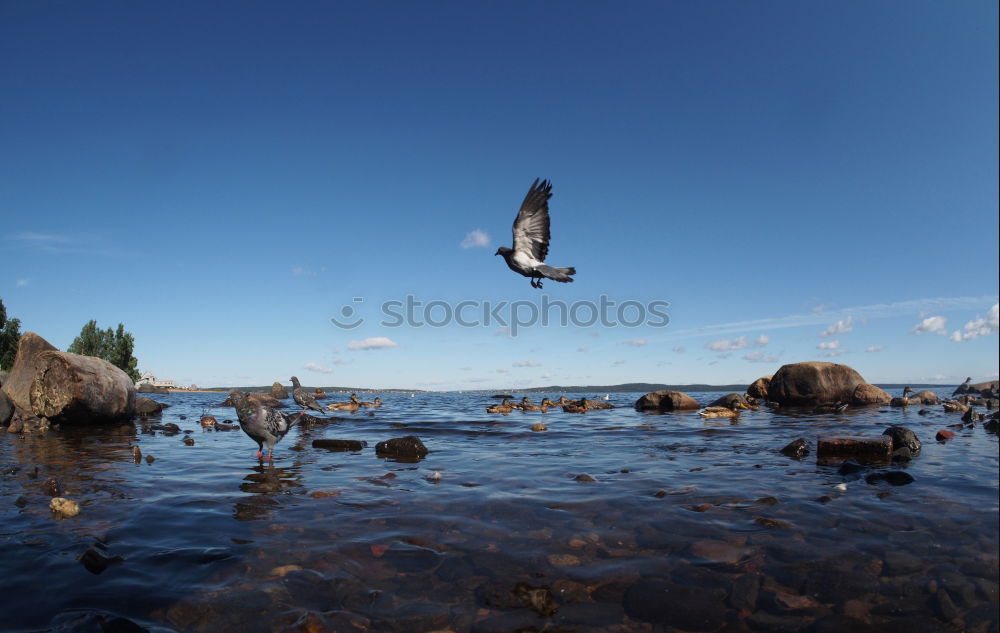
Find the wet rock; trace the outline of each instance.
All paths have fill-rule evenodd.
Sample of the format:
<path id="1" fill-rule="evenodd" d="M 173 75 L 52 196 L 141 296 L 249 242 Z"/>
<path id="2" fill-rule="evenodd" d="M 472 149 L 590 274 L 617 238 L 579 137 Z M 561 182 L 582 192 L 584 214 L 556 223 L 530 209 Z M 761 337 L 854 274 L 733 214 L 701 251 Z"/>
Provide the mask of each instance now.
<path id="1" fill-rule="evenodd" d="M 28 505 L 28 501 L 26 497 L 22 496 L 18 496 L 14 503 L 17 507 L 22 508 Z"/>
<path id="2" fill-rule="evenodd" d="M 892 447 L 892 440 L 887 435 L 876 438 L 822 437 L 818 440 L 817 451 L 817 460 L 825 463 L 838 462 L 852 458 L 861 463 L 882 463 L 891 461 Z"/>
<path id="3" fill-rule="evenodd" d="M 996 434 L 1000 429 L 1000 419 L 992 418 L 984 422 L 983 427 L 986 431 Z"/>
<path id="4" fill-rule="evenodd" d="M 756 379 L 747 389 L 745 394 L 762 401 L 766 401 L 768 398 L 768 390 L 772 377 L 773 376 L 766 376 Z"/>
<path id="5" fill-rule="evenodd" d="M 174 435 L 180 433 L 181 429 L 177 424 L 171 423 L 167 423 L 163 424 L 156 424 L 150 425 L 150 429 L 154 431 L 159 431 L 167 435 Z"/>
<path id="6" fill-rule="evenodd" d="M 54 616 L 45 631 L 49 633 L 149 633 L 149 630 L 126 618 L 105 611 L 82 611 L 74 609 Z"/>
<path id="7" fill-rule="evenodd" d="M 55 497 L 51 499 L 49 506 L 51 511 L 57 516 L 65 518 L 76 516 L 80 513 L 80 507 L 77 502 L 61 497 Z"/>
<path id="8" fill-rule="evenodd" d="M 690 546 L 690 550 L 693 555 L 708 562 L 734 564 L 746 557 L 752 552 L 751 548 L 724 541 L 708 539 L 694 541 Z"/>
<path id="9" fill-rule="evenodd" d="M 215 431 L 223 432 L 235 430 L 240 429 L 239 425 L 229 422 L 220 422 L 215 425 L 214 428 Z"/>
<path id="10" fill-rule="evenodd" d="M 155 461 L 155 457 L 151 455 L 145 455 L 145 460 L 147 464 L 151 464 Z"/>
<path id="11" fill-rule="evenodd" d="M 0 426 L 7 426 L 14 414 L 14 407 L 13 403 L 9 398 L 6 393 L 0 390 Z"/>
<path id="12" fill-rule="evenodd" d="M 895 451 L 901 448 L 908 449 L 911 455 L 919 454 L 921 447 L 921 442 L 915 433 L 911 430 L 903 426 L 898 425 L 894 425 L 889 427 L 883 432 L 883 436 L 889 437 L 892 443 L 892 450 Z"/>
<path id="13" fill-rule="evenodd" d="M 391 457 L 405 459 L 420 459 L 427 455 L 428 450 L 418 437 L 414 436 L 406 436 L 399 438 L 395 438 L 378 443 L 375 448 L 377 455 L 384 457 Z"/>
<path id="14" fill-rule="evenodd" d="M 202 427 L 207 428 L 214 427 L 217 423 L 217 419 L 213 416 L 207 415 L 203 415 L 200 419 L 200 423 Z"/>
<path id="15" fill-rule="evenodd" d="M 930 410 L 926 409 L 921 409 L 918 411 L 918 415 L 925 416 L 929 414 L 930 412 Z"/>
<path id="16" fill-rule="evenodd" d="M 733 403 L 738 403 L 746 407 L 750 407 L 751 406 L 746 397 L 742 394 L 733 392 L 720 397 L 708 405 L 711 406 L 721 406 L 729 408 L 732 408 Z"/>
<path id="17" fill-rule="evenodd" d="M 865 467 L 857 461 L 853 459 L 849 459 L 842 463 L 838 469 L 838 474 L 845 475 L 856 473 L 865 469 Z"/>
<path id="18" fill-rule="evenodd" d="M 899 486 L 906 485 L 915 481 L 914 477 L 908 473 L 901 471 L 888 471 L 869 474 L 865 478 L 866 483 L 871 484 L 875 484 L 882 481 L 894 486 Z"/>
<path id="19" fill-rule="evenodd" d="M 944 621 L 951 621 L 959 617 L 960 613 L 947 590 L 941 588 L 932 595 L 930 602 L 933 610 Z"/>
<path id="20" fill-rule="evenodd" d="M 954 438 L 955 434 L 954 432 L 946 429 L 942 429 L 937 432 L 935 437 L 937 441 L 941 442 L 945 442 Z"/>
<path id="21" fill-rule="evenodd" d="M 190 446 L 196 445 L 195 444 L 195 440 L 190 437 L 186 437 L 182 440 L 185 445 Z"/>
<path id="22" fill-rule="evenodd" d="M 916 393 L 910 396 L 909 399 L 910 404 L 936 405 L 940 403 L 940 398 L 933 391 L 925 390 Z"/>
<path id="23" fill-rule="evenodd" d="M 783 365 L 773 376 L 768 387 L 768 399 L 782 405 L 803 406 L 813 406 L 827 402 L 844 402 L 858 405 L 887 403 L 891 399 L 884 391 L 867 383 L 858 372 L 846 365 L 827 362 L 810 361 Z"/>
<path id="24" fill-rule="evenodd" d="M 595 478 L 586 473 L 582 473 L 573 477 L 574 481 L 585 483 L 589 483 L 596 482 Z"/>
<path id="25" fill-rule="evenodd" d="M 97 548 L 91 547 L 86 550 L 78 559 L 89 572 L 95 575 L 99 575 L 111 565 L 125 560 L 120 556 L 108 556 Z"/>
<path id="26" fill-rule="evenodd" d="M 970 424 L 974 424 L 981 421 L 985 419 L 985 414 L 980 413 L 976 411 L 970 407 L 968 411 L 965 412 L 961 418 L 963 422 Z"/>
<path id="27" fill-rule="evenodd" d="M 774 614 L 764 611 L 757 611 L 746 620 L 754 630 L 766 631 L 770 633 L 799 633 L 812 622 L 813 618 L 805 616 L 791 615 L 780 615 Z"/>
<path id="28" fill-rule="evenodd" d="M 668 390 L 662 390 L 645 394 L 636 401 L 635 408 L 638 411 L 656 411 L 661 412 L 683 410 L 696 410 L 701 408 L 701 405 L 691 397 L 681 392 Z"/>
<path id="29" fill-rule="evenodd" d="M 306 428 L 330 421 L 331 418 L 322 418 L 315 416 L 303 411 L 297 414 L 298 424 L 301 427 Z"/>
<path id="30" fill-rule="evenodd" d="M 40 336 L 33 332 L 25 332 L 19 339 L 17 352 L 14 364 L 2 385 L 2 390 L 14 407 L 24 415 L 32 415 L 32 410 L 30 396 L 30 388 L 37 371 L 42 365 L 40 361 L 40 355 L 47 351 L 59 351 Z"/>
<path id="31" fill-rule="evenodd" d="M 792 458 L 802 460 L 809 452 L 809 448 L 807 440 L 803 438 L 798 438 L 785 446 L 780 452 L 784 455 Z"/>
<path id="32" fill-rule="evenodd" d="M 157 402 L 149 398 L 143 397 L 138 397 L 135 402 L 135 414 L 139 417 L 143 418 L 152 417 L 157 417 L 162 414 L 162 410 L 169 407 L 171 405 Z"/>
<path id="33" fill-rule="evenodd" d="M 514 610 L 480 620 L 474 621 L 471 625 L 470 633 L 505 633 L 520 632 L 529 633 L 533 631 L 539 631 L 544 624 L 532 610 L 525 608 Z"/>
<path id="34" fill-rule="evenodd" d="M 413 574 L 433 571 L 442 561 L 442 556 L 437 552 L 431 549 L 406 543 L 396 542 L 384 551 L 382 558 L 391 565 L 397 573 L 406 574 Z"/>
<path id="35" fill-rule="evenodd" d="M 610 627 L 621 623 L 625 614 L 622 606 L 618 604 L 583 602 L 572 602 L 561 605 L 553 617 L 553 621 L 557 628 L 566 625 L 573 625 L 570 630 L 590 631 L 594 627 Z"/>
<path id="36" fill-rule="evenodd" d="M 279 382 L 273 382 L 269 395 L 273 398 L 279 400 L 283 400 L 289 398 L 289 393 L 286 387 Z"/>
<path id="37" fill-rule="evenodd" d="M 535 612 L 539 616 L 545 618 L 549 617 L 555 612 L 558 607 L 554 599 L 550 588 L 546 586 L 534 586 L 524 582 L 520 582 L 515 585 L 513 592 L 514 596 L 519 600 L 521 604 Z"/>
<path id="38" fill-rule="evenodd" d="M 650 578 L 640 580 L 628 588 L 623 598 L 622 604 L 627 616 L 643 621 L 682 629 L 686 631 L 714 631 L 726 623 L 725 591 L 717 589 L 713 590 L 676 584 L 663 580 Z"/>
<path id="39" fill-rule="evenodd" d="M 897 549 L 891 549 L 886 551 L 884 557 L 885 567 L 888 574 L 894 576 L 903 576 L 920 572 L 925 568 L 927 562 L 908 552 Z"/>
<path id="40" fill-rule="evenodd" d="M 746 609 L 750 611 L 755 611 L 759 594 L 761 582 L 760 575 L 746 573 L 736 578 L 732 585 L 727 600 L 727 604 L 731 607 L 738 610 Z"/>
<path id="41" fill-rule="evenodd" d="M 317 448 L 321 448 L 333 451 L 361 451 L 367 443 L 362 441 L 346 439 L 317 439 L 312 441 L 312 447 Z"/>
<path id="42" fill-rule="evenodd" d="M 41 487 L 43 492 L 51 497 L 59 497 L 62 493 L 62 486 L 58 479 L 54 477 L 50 477 L 41 483 Z"/>
<path id="43" fill-rule="evenodd" d="M 139 464 L 142 458 L 142 454 L 141 449 L 137 446 L 133 446 L 132 451 L 133 459 L 134 463 Z"/>
<path id="44" fill-rule="evenodd" d="M 573 567 L 581 564 L 581 560 L 578 556 L 571 554 L 549 554 L 546 558 L 551 566 L 558 568 Z"/>
<path id="45" fill-rule="evenodd" d="M 534 432 L 540 432 L 547 431 L 548 427 L 542 423 L 534 423 L 530 429 Z"/>
<path id="46" fill-rule="evenodd" d="M 869 624 L 862 619 L 844 614 L 831 615 L 819 617 L 803 631 L 806 633 L 880 633 L 881 629 L 873 625 Z"/>

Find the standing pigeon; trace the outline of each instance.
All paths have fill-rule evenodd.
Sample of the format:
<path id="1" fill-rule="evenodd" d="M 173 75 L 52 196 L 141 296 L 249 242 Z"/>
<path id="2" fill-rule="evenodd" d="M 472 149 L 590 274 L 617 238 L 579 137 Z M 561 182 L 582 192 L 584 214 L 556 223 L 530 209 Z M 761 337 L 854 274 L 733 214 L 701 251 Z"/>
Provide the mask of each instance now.
<path id="1" fill-rule="evenodd" d="M 551 185 L 548 180 L 540 181 L 536 178 L 525 198 L 512 227 L 513 237 L 513 248 L 500 247 L 494 255 L 502 255 L 510 269 L 526 277 L 531 278 L 531 287 L 542 288 L 542 277 L 565 283 L 574 281 L 571 276 L 577 273 L 574 267 L 561 268 L 549 266 L 544 263 L 550 240 L 550 223 L 548 211 L 548 200 L 551 196 Z"/>
<path id="2" fill-rule="evenodd" d="M 301 386 L 297 377 L 293 376 L 290 379 L 293 384 L 293 400 L 303 408 L 303 410 L 310 409 L 322 412 L 324 411 L 317 403 L 315 397 L 304 390 Z"/>
<path id="3" fill-rule="evenodd" d="M 268 450 L 267 459 L 271 460 L 274 445 L 283 438 L 292 427 L 299 422 L 301 415 L 287 416 L 267 406 L 250 401 L 245 393 L 238 391 L 232 391 L 230 396 L 237 413 L 240 426 L 245 433 L 258 444 L 257 458 L 262 458 L 263 445 L 267 445 Z"/>

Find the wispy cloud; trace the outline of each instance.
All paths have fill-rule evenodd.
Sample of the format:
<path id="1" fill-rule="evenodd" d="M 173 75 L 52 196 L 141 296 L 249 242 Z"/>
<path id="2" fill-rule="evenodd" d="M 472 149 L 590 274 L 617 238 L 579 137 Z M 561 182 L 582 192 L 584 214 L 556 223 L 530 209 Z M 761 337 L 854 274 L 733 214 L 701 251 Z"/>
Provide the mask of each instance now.
<path id="1" fill-rule="evenodd" d="M 495 371 L 498 373 L 505 374 L 510 373 L 510 370 L 505 368 L 499 368 Z"/>
<path id="2" fill-rule="evenodd" d="M 853 330 L 853 316 L 849 315 L 844 319 L 839 320 L 822 331 L 819 335 L 820 337 L 827 338 L 850 332 Z"/>
<path id="3" fill-rule="evenodd" d="M 678 354 L 682 354 L 686 352 L 686 348 L 683 346 L 676 346 L 672 348 L 672 351 Z"/>
<path id="4" fill-rule="evenodd" d="M 622 365 L 626 363 L 626 360 L 622 359 L 618 359 L 620 360 L 615 360 L 613 363 L 613 365 L 617 366 Z"/>
<path id="5" fill-rule="evenodd" d="M 942 316 L 932 316 L 924 319 L 918 324 L 912 328 L 911 333 L 917 334 L 932 333 L 940 335 L 947 335 L 946 327 L 947 319 Z"/>
<path id="6" fill-rule="evenodd" d="M 826 357 L 835 357 L 846 353 L 848 351 L 841 348 L 841 341 L 830 341 L 817 344 L 817 349 L 822 350 L 821 356 Z"/>
<path id="7" fill-rule="evenodd" d="M 518 368 L 531 367 L 540 367 L 542 364 L 535 361 L 529 360 L 523 360 L 525 361 L 520 361 L 512 363 L 512 367 Z"/>
<path id="8" fill-rule="evenodd" d="M 831 304 L 820 304 L 812 308 L 812 312 L 819 314 L 824 312 L 831 307 Z"/>
<path id="9" fill-rule="evenodd" d="M 373 337 L 357 341 L 351 341 L 346 346 L 348 350 L 366 350 L 390 348 L 397 347 L 397 343 L 386 337 Z"/>
<path id="10" fill-rule="evenodd" d="M 13 243 L 22 248 L 56 254 L 71 254 L 109 256 L 121 256 L 128 253 L 117 248 L 109 248 L 107 244 L 108 240 L 100 235 L 88 234 L 72 235 L 26 231 L 7 236 L 4 241 Z"/>
<path id="11" fill-rule="evenodd" d="M 754 352 L 749 352 L 742 357 L 749 362 L 770 363 L 778 362 L 778 358 L 775 356 L 767 355 L 762 351 L 758 351 Z"/>
<path id="12" fill-rule="evenodd" d="M 17 279 L 16 282 L 16 287 L 27 287 L 30 283 L 30 279 L 26 278 L 21 278 L 23 279 Z"/>
<path id="13" fill-rule="evenodd" d="M 881 345 L 875 345 L 877 346 L 872 346 L 869 347 L 864 350 L 868 353 L 876 353 L 881 351 L 885 349 L 885 346 Z"/>
<path id="14" fill-rule="evenodd" d="M 505 326 L 504 327 L 500 327 L 496 329 L 493 333 L 494 336 L 510 336 L 510 328 Z"/>
<path id="15" fill-rule="evenodd" d="M 329 374 L 334 372 L 333 368 L 326 367 L 313 362 L 308 362 L 302 367 L 309 371 L 326 374 Z"/>
<path id="16" fill-rule="evenodd" d="M 487 233 L 479 229 L 474 229 L 466 235 L 460 244 L 461 248 L 466 249 L 473 248 L 488 247 L 490 244 L 490 238 Z"/>
<path id="17" fill-rule="evenodd" d="M 637 338 L 623 342 L 624 345 L 634 347 L 642 347 L 648 344 L 647 343 L 646 339 L 641 338 Z"/>
<path id="18" fill-rule="evenodd" d="M 689 338 L 710 335 L 720 335 L 828 324 L 831 317 L 835 319 L 851 317 L 858 320 L 896 317 L 909 315 L 925 310 L 932 312 L 941 312 L 982 309 L 992 305 L 997 301 L 997 296 L 927 298 L 891 303 L 850 307 L 821 313 L 795 314 L 785 316 L 733 322 L 676 330 L 669 335 L 672 339 Z"/>
<path id="19" fill-rule="evenodd" d="M 307 267 L 298 266 L 291 268 L 292 276 L 315 277 L 322 273 L 326 272 L 326 267 L 321 267 L 317 270 L 312 269 Z"/>
<path id="20" fill-rule="evenodd" d="M 763 347 L 769 344 L 770 340 L 770 336 L 766 334 L 760 334 L 754 341 L 753 346 L 758 348 Z"/>
<path id="21" fill-rule="evenodd" d="M 952 334 L 951 339 L 956 342 L 960 342 L 974 339 L 980 336 L 986 336 L 992 334 L 997 334 L 1000 329 L 1000 304 L 994 304 L 989 310 L 984 318 L 978 316 L 973 320 L 966 323 L 962 330 L 957 330 Z"/>
<path id="22" fill-rule="evenodd" d="M 840 348 L 840 341 L 832 341 L 828 342 L 822 342 L 817 345 L 817 349 L 824 350 L 832 350 Z"/>
<path id="23" fill-rule="evenodd" d="M 705 347 L 710 350 L 717 352 L 721 352 L 739 350 L 747 347 L 748 343 L 747 339 L 744 335 L 735 339 L 721 339 L 705 344 Z"/>
<path id="24" fill-rule="evenodd" d="M 577 348 L 578 353 L 579 352 L 583 352 L 584 353 L 589 351 L 589 347 L 585 345 L 582 345 Z"/>

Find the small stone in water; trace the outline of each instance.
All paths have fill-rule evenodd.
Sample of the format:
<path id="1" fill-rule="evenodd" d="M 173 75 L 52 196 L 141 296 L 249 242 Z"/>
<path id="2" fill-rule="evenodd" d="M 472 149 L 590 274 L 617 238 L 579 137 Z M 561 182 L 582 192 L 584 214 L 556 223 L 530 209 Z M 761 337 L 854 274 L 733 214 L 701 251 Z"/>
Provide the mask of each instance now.
<path id="1" fill-rule="evenodd" d="M 834 488 L 839 491 L 846 491 L 847 489 L 847 484 L 845 483 L 840 483 L 836 485 L 835 484 Z"/>
<path id="2" fill-rule="evenodd" d="M 200 422 L 203 427 L 210 427 L 214 426 L 217 422 L 216 418 L 210 415 L 206 415 L 201 417 Z"/>
<path id="3" fill-rule="evenodd" d="M 58 497 L 61 493 L 62 487 L 58 480 L 54 477 L 50 477 L 43 482 L 42 488 L 45 493 L 52 497 Z"/>
<path id="4" fill-rule="evenodd" d="M 137 446 L 133 446 L 132 451 L 134 461 L 136 464 L 140 463 L 142 456 L 141 449 Z"/>
<path id="5" fill-rule="evenodd" d="M 575 476 L 573 480 L 580 482 L 588 483 L 597 481 L 593 477 L 586 473 L 582 473 Z"/>
<path id="6" fill-rule="evenodd" d="M 78 515 L 80 512 L 80 507 L 78 503 L 74 501 L 60 497 L 54 497 L 50 502 L 50 509 L 55 513 L 63 517 L 70 517 Z"/>
<path id="7" fill-rule="evenodd" d="M 270 572 L 271 576 L 276 576 L 280 578 L 284 576 L 293 571 L 299 571 L 303 569 L 300 565 L 290 564 L 273 568 Z"/>
<path id="8" fill-rule="evenodd" d="M 535 432 L 539 432 L 548 430 L 548 427 L 546 426 L 542 423 L 536 423 L 532 425 L 531 430 Z"/>
<path id="9" fill-rule="evenodd" d="M 155 461 L 155 457 L 151 455 L 146 455 L 145 459 L 147 463 L 147 464 L 151 464 Z"/>
<path id="10" fill-rule="evenodd" d="M 576 566 L 580 564 L 581 562 L 580 558 L 571 554 L 551 554 L 547 556 L 548 562 L 554 567 L 560 568 L 565 567 Z"/>
<path id="11" fill-rule="evenodd" d="M 189 446 L 193 446 L 195 444 L 195 440 L 190 437 L 186 437 L 183 439 L 183 443 Z"/>
<path id="12" fill-rule="evenodd" d="M 873 473 L 866 476 L 865 481 L 869 484 L 874 484 L 880 481 L 885 481 L 891 485 L 896 486 L 906 485 L 915 481 L 914 476 L 902 471 L 891 471 L 882 473 Z"/>
<path id="13" fill-rule="evenodd" d="M 28 503 L 28 500 L 23 496 L 19 496 L 14 502 L 17 507 L 21 508 L 25 507 Z"/>
<path id="14" fill-rule="evenodd" d="M 936 437 L 937 441 L 946 441 L 951 439 L 955 437 L 955 433 L 953 431 L 942 429 L 937 432 Z"/>
<path id="15" fill-rule="evenodd" d="M 805 438 L 798 438 L 788 444 L 780 451 L 782 454 L 795 459 L 802 459 L 809 453 L 808 443 Z"/>

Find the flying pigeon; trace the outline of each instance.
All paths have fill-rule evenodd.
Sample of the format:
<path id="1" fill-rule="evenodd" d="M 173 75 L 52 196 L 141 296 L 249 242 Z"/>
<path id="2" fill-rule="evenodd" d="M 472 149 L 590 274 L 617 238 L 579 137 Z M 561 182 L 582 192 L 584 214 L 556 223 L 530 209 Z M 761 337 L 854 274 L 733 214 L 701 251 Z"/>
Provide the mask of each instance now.
<path id="1" fill-rule="evenodd" d="M 300 405 L 304 409 L 302 410 L 310 409 L 323 412 L 323 409 L 318 405 L 314 396 L 302 389 L 297 377 L 293 376 L 290 379 L 293 384 L 293 391 L 292 393 L 294 401 Z"/>
<path id="2" fill-rule="evenodd" d="M 267 459 L 271 460 L 274 445 L 283 438 L 292 427 L 299 422 L 301 415 L 288 416 L 262 404 L 251 402 L 245 393 L 238 391 L 232 391 L 230 396 L 237 413 L 240 426 L 245 433 L 258 444 L 257 458 L 262 458 L 263 445 L 267 445 L 268 450 Z"/>
<path id="3" fill-rule="evenodd" d="M 551 196 L 551 185 L 548 180 L 540 181 L 536 178 L 525 198 L 512 227 L 513 237 L 513 248 L 500 247 L 494 255 L 502 255 L 510 269 L 526 277 L 531 278 L 531 287 L 542 288 L 542 277 L 565 283 L 574 281 L 571 276 L 577 273 L 574 267 L 559 268 L 544 264 L 550 240 L 550 223 L 548 211 L 548 200 Z"/>

